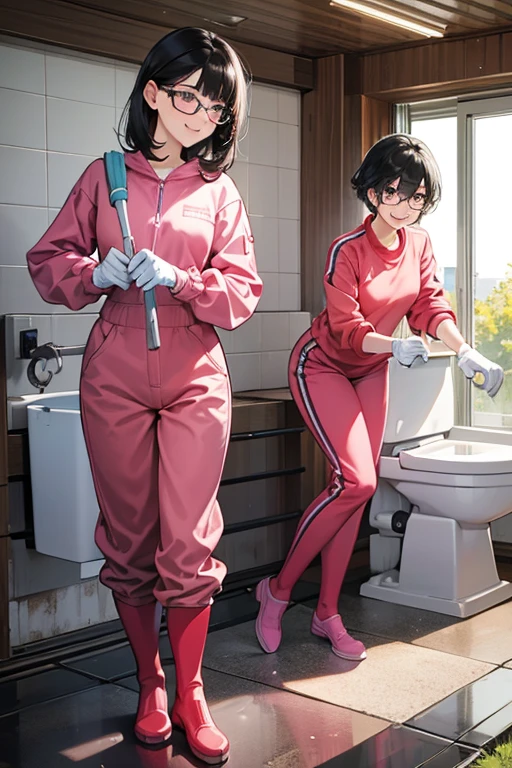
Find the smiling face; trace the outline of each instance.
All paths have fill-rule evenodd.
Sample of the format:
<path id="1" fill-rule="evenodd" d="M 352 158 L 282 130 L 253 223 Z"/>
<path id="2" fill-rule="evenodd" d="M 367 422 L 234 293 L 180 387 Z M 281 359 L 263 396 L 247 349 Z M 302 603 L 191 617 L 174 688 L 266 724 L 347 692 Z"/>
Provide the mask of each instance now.
<path id="1" fill-rule="evenodd" d="M 400 177 L 385 186 L 379 195 L 372 189 L 368 190 L 368 198 L 377 210 L 377 217 L 381 218 L 381 223 L 393 230 L 397 230 L 404 226 L 409 226 L 415 223 L 420 218 L 426 197 L 426 189 L 424 179 L 409 199 L 403 198 L 399 191 L 400 183 Z"/>
<path id="2" fill-rule="evenodd" d="M 217 128 L 217 124 L 213 121 L 223 102 L 210 99 L 199 91 L 196 86 L 201 76 L 202 70 L 197 70 L 185 79 L 171 86 L 159 88 L 154 81 L 149 81 L 144 90 L 144 97 L 151 108 L 155 110 L 158 114 L 154 137 L 157 142 L 166 144 L 167 148 L 163 148 L 167 153 L 172 146 L 179 148 L 188 148 L 210 137 Z M 188 114 L 175 107 L 174 103 L 183 108 L 192 110 L 198 105 L 194 98 L 198 100 L 201 106 L 195 114 Z"/>

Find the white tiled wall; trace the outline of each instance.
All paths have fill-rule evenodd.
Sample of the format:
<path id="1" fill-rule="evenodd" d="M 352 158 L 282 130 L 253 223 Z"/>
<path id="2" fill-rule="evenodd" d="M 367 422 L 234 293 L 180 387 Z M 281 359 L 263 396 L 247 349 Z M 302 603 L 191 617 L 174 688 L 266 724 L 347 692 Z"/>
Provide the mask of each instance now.
<path id="1" fill-rule="evenodd" d="M 220 332 L 227 354 L 234 391 L 257 388 L 270 388 L 287 386 L 287 366 L 290 350 L 297 339 L 310 323 L 309 314 L 300 312 L 300 222 L 299 199 L 300 147 L 299 134 L 300 98 L 298 93 L 268 86 L 254 85 L 252 92 L 251 116 L 248 135 L 243 144 L 242 154 L 230 172 L 239 187 L 249 212 L 255 240 L 258 268 L 264 282 L 263 294 L 256 315 L 242 328 L 233 332 L 231 344 L 227 344 L 226 333 Z"/>
<path id="2" fill-rule="evenodd" d="M 54 218 L 76 180 L 90 162 L 106 150 L 118 147 L 114 130 L 133 85 L 137 68 L 126 64 L 2 38 L 0 42 L 0 268 L 0 314 L 29 316 L 29 326 L 39 328 L 39 343 L 84 344 L 101 303 L 73 313 L 62 306 L 48 305 L 38 295 L 28 273 L 25 255 Z M 253 85 L 249 131 L 241 143 L 241 152 L 230 172 L 248 208 L 255 239 L 258 267 L 265 286 L 256 317 L 231 334 L 221 332 L 235 391 L 286 385 L 287 356 L 298 333 L 307 327 L 310 317 L 300 312 L 299 167 L 300 160 L 299 133 L 300 93 L 268 86 Z M 27 363 L 16 359 L 14 352 L 15 339 L 8 337 L 8 396 L 14 397 L 35 392 L 26 379 Z M 47 391 L 77 389 L 80 360 L 66 357 L 63 370 L 54 380 Z"/>
<path id="3" fill-rule="evenodd" d="M 288 386 L 287 373 L 290 351 L 295 342 L 310 325 L 310 313 L 281 311 L 283 312 L 258 312 L 240 328 L 232 332 L 218 331 L 225 350 L 234 392 L 255 389 L 268 389 Z M 273 365 L 268 365 L 271 359 Z M 298 276 L 289 275 L 293 278 Z"/>

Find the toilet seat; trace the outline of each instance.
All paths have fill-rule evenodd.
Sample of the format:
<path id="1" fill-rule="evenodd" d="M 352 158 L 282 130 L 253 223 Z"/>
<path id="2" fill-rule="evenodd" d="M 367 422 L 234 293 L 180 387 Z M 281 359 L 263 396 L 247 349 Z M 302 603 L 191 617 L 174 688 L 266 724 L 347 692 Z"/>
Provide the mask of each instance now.
<path id="1" fill-rule="evenodd" d="M 400 466 L 405 469 L 446 474 L 479 475 L 491 475 L 512 473 L 512 446 L 499 444 L 466 440 L 456 440 L 447 438 L 432 442 L 412 449 L 400 451 L 398 455 Z"/>

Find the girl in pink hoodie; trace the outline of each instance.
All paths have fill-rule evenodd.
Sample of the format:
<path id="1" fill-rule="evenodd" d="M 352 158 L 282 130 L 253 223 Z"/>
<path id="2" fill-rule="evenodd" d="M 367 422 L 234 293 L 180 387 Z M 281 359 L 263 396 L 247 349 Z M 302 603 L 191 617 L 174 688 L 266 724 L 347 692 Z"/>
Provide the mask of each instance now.
<path id="1" fill-rule="evenodd" d="M 100 581 L 113 590 L 115 602 L 137 662 L 140 697 L 134 733 L 145 744 L 165 743 L 171 734 L 171 722 L 185 730 L 192 751 L 208 763 L 220 762 L 228 756 L 229 742 L 213 723 L 204 699 L 201 668 L 212 599 L 219 590 L 227 568 L 211 555 L 222 533 L 222 518 L 216 497 L 230 435 L 230 384 L 224 354 L 213 325 L 232 330 L 254 313 L 263 287 L 256 269 L 250 224 L 238 191 L 224 171 L 231 167 L 246 114 L 248 80 L 236 52 L 218 36 L 200 29 L 186 28 L 169 33 L 152 48 L 142 65 L 128 103 L 125 135 L 129 218 L 137 252 L 131 262 L 123 252 L 121 230 L 115 209 L 111 206 L 103 162 L 96 159 L 78 181 L 53 224 L 27 255 L 30 273 L 43 299 L 76 310 L 105 298 L 99 317 L 90 334 L 83 360 L 80 387 L 83 426 L 100 510 L 95 541 L 106 558 Z M 166 607 L 168 631 L 176 667 L 176 700 L 169 720 L 164 674 L 157 649 L 162 606 Z M 143 291 L 155 289 L 161 344 L 158 350 L 147 350 Z M 92 255 L 97 248 L 99 263 Z"/>

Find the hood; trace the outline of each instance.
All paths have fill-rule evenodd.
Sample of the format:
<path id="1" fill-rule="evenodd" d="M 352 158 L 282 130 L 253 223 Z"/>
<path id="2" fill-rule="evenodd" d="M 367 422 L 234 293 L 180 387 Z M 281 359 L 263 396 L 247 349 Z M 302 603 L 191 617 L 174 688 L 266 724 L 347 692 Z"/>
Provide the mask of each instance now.
<path id="1" fill-rule="evenodd" d="M 133 171 L 154 181 L 161 182 L 159 178 L 148 161 L 140 151 L 137 151 L 132 153 L 124 152 L 125 163 L 126 167 Z M 221 175 L 221 171 L 213 174 L 204 172 L 200 167 L 198 157 L 191 160 L 174 169 L 168 178 L 179 179 L 201 175 L 205 181 L 213 181 Z"/>

